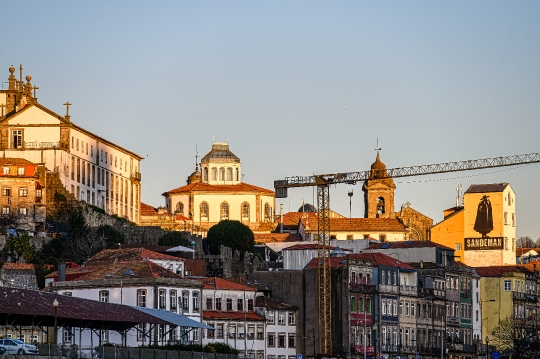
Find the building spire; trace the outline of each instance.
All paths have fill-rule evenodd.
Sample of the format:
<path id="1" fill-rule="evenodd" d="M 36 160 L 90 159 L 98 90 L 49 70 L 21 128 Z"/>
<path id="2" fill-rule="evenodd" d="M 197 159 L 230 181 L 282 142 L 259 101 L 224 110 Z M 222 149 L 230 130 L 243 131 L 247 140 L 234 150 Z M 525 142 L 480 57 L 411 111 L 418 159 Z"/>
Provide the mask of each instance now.
<path id="1" fill-rule="evenodd" d="M 377 136 L 377 144 L 375 149 L 377 152 L 377 156 L 379 156 L 379 151 L 382 150 L 382 149 L 379 144 L 379 140 Z"/>

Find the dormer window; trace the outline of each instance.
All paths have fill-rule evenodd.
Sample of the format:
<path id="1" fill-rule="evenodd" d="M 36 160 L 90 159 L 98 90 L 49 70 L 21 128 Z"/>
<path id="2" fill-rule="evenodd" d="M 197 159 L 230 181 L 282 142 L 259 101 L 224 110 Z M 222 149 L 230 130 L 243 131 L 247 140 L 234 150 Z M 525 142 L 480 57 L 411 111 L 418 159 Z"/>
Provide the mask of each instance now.
<path id="1" fill-rule="evenodd" d="M 9 175 L 10 173 L 10 167 L 6 166 L 3 166 L 3 172 L 1 172 L 5 175 Z"/>

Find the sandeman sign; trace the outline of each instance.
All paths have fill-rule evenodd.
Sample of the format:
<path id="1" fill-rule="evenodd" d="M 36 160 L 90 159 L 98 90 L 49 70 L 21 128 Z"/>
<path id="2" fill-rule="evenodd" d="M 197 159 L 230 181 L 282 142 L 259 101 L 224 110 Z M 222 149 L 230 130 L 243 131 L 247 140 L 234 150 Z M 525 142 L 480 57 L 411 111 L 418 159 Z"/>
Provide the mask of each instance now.
<path id="1" fill-rule="evenodd" d="M 504 237 L 491 237 L 493 238 L 487 237 L 489 238 L 465 238 L 464 249 L 467 250 L 500 250 L 504 249 Z"/>

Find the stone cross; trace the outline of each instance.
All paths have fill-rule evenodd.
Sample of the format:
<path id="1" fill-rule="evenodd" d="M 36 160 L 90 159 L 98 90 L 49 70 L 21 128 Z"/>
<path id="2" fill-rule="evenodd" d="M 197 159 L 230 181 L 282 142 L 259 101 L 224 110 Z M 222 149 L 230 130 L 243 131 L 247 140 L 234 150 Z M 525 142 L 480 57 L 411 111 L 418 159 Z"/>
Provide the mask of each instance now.
<path id="1" fill-rule="evenodd" d="M 4 109 L 8 106 L 5 104 L 1 104 L 0 106 L 1 110 L 2 108 L 1 113 L 2 118 L 4 115 Z"/>
<path id="2" fill-rule="evenodd" d="M 67 102 L 66 103 L 62 104 L 66 106 L 66 117 L 69 116 L 69 106 L 72 105 L 71 103 Z"/>
<path id="3" fill-rule="evenodd" d="M 40 88 L 36 86 L 33 86 L 34 94 L 34 98 L 36 98 L 36 90 Z"/>
<path id="4" fill-rule="evenodd" d="M 377 139 L 377 145 L 375 149 L 377 152 L 378 155 L 379 153 L 379 151 L 383 149 L 381 147 L 380 149 L 378 137 Z"/>

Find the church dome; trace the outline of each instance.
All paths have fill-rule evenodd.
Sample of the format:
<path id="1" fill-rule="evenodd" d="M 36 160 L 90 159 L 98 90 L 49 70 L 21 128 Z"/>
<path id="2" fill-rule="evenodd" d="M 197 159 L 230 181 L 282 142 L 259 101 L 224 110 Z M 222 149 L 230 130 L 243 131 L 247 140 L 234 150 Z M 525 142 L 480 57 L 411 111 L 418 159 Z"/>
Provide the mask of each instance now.
<path id="1" fill-rule="evenodd" d="M 198 164 L 197 163 L 195 171 L 189 176 L 187 180 L 187 184 L 197 183 L 201 182 L 201 172 L 200 172 Z"/>
<path id="2" fill-rule="evenodd" d="M 371 166 L 371 178 L 381 178 L 385 176 L 386 176 L 386 166 L 380 159 L 380 157 L 378 153 L 375 161 Z"/>
<path id="3" fill-rule="evenodd" d="M 306 203 L 300 207 L 298 211 L 299 212 L 307 212 L 316 213 L 317 211 L 317 209 L 312 205 L 308 203 Z"/>

